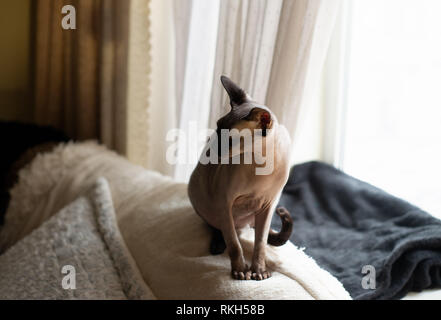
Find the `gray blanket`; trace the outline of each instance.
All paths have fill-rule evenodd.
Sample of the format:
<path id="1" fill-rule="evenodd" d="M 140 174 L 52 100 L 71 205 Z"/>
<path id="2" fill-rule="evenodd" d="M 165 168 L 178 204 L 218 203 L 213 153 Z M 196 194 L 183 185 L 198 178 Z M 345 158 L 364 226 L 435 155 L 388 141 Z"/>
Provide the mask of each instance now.
<path id="1" fill-rule="evenodd" d="M 117 226 L 109 188 L 106 179 L 100 178 L 92 189 L 45 222 L 39 227 L 0 256 L 0 299 L 153 299 L 153 295 L 141 277 L 137 268 L 124 243 Z"/>
<path id="2" fill-rule="evenodd" d="M 316 260 L 318 264 L 339 279 L 354 299 L 399 299 L 409 292 L 441 287 L 441 221 L 407 202 L 397 198 L 373 186 L 349 176 L 327 164 L 316 162 L 308 162 L 294 167 L 283 193 L 280 203 L 290 211 L 294 221 L 294 226 L 291 241 L 298 246 L 305 247 L 305 252 Z M 279 218 L 275 217 L 272 226 L 276 229 L 280 228 Z"/>

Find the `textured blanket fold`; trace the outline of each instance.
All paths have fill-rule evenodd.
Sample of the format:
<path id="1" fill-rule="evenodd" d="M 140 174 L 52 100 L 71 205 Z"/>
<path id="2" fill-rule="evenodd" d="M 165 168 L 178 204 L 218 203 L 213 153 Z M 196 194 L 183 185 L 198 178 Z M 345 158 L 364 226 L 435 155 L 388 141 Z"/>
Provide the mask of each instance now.
<path id="1" fill-rule="evenodd" d="M 294 166 L 280 201 L 280 205 L 284 206 L 290 211 L 294 221 L 294 229 L 290 240 L 298 246 L 305 247 L 305 252 L 316 260 L 318 264 L 339 279 L 354 299 L 400 299 L 410 291 L 420 291 L 424 289 L 441 287 L 441 221 L 410 204 L 366 183 L 353 178 L 326 164 L 314 162 Z M 362 287 L 362 278 L 373 274 L 370 272 L 362 273 L 363 266 L 374 266 L 376 275 L 375 289 Z M 272 228 L 280 228 L 279 219 L 273 219 Z"/>
<path id="2" fill-rule="evenodd" d="M 100 178 L 86 196 L 80 197 L 48 220 L 26 237 L 10 248 L 0 258 L 0 299 L 154 299 L 152 292 L 145 284 L 132 258 L 125 245 L 117 226 L 107 180 Z M 69 266 L 69 272 L 62 273 L 64 266 Z M 68 277 L 66 282 L 69 286 L 63 286 L 63 277 Z"/>

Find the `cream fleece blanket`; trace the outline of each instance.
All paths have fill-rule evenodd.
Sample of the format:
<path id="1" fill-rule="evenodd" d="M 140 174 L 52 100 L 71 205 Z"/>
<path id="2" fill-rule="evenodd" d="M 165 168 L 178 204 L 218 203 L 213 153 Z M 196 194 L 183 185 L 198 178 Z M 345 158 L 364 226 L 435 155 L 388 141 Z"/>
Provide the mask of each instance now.
<path id="1" fill-rule="evenodd" d="M 145 284 L 133 259 L 125 245 L 117 225 L 110 192 L 107 181 L 101 177 L 85 196 L 79 198 L 67 206 L 9 249 L 6 253 L 0 256 L 0 299 L 154 299 L 152 292 Z M 63 268 L 69 268 L 62 273 Z"/>
<path id="2" fill-rule="evenodd" d="M 0 250 L 4 250 L 27 235 L 44 221 L 81 195 L 92 186 L 99 176 L 105 177 L 109 182 L 119 228 L 129 250 L 135 261 L 146 284 L 157 298 L 162 299 L 350 299 L 349 295 L 338 281 L 292 244 L 288 243 L 280 248 L 268 247 L 267 263 L 274 276 L 266 281 L 237 281 L 230 278 L 230 262 L 227 254 L 212 257 L 208 251 L 210 232 L 204 223 L 194 212 L 188 200 L 185 184 L 178 184 L 171 179 L 132 164 L 122 157 L 93 142 L 84 143 L 60 145 L 53 152 L 37 156 L 31 164 L 19 173 L 19 182 L 11 191 L 11 203 L 5 218 L 5 225 L 0 234 Z M 240 236 L 247 259 L 251 257 L 252 249 L 253 229 L 247 229 Z"/>

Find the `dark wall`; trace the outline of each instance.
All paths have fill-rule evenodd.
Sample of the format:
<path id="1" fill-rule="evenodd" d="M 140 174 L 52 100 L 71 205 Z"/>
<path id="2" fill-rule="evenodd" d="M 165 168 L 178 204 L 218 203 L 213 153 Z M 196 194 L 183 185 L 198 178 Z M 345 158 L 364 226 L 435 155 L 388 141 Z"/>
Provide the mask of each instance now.
<path id="1" fill-rule="evenodd" d="M 4 1 L 0 1 L 0 102 L 0 120 L 8 120 L 29 121 L 32 117 L 32 110 L 29 102 L 30 76 L 29 62 L 30 54 L 30 12 L 31 0 L 8 0 Z"/>

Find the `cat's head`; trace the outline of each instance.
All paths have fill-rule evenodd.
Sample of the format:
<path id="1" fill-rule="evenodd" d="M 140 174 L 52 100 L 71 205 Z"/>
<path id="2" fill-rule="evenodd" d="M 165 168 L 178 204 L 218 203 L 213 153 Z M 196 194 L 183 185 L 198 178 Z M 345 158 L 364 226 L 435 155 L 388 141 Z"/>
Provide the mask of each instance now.
<path id="1" fill-rule="evenodd" d="M 248 129 L 254 131 L 254 129 L 261 129 L 262 136 L 266 136 L 268 129 L 272 129 L 274 125 L 277 121 L 274 115 L 269 108 L 256 102 L 241 88 L 235 84 L 232 80 L 225 76 L 221 76 L 221 80 L 222 84 L 229 95 L 231 108 L 231 111 L 217 121 L 217 132 L 219 133 L 221 129 L 239 129 L 237 130 Z"/>

